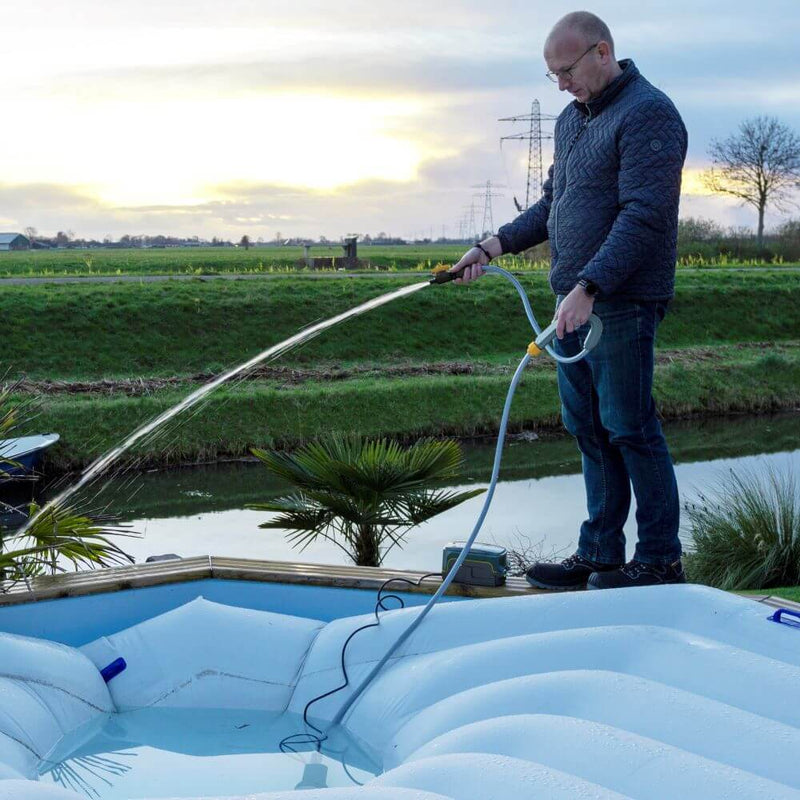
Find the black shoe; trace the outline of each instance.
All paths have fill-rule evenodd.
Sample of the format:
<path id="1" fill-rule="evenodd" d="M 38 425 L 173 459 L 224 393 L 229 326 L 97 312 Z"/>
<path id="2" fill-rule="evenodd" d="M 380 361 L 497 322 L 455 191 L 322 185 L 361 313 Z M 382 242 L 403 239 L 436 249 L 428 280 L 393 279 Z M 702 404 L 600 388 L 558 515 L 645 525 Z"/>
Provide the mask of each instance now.
<path id="1" fill-rule="evenodd" d="M 665 584 L 679 584 L 686 583 L 686 578 L 680 559 L 668 565 L 653 565 L 633 560 L 613 571 L 597 571 L 588 579 L 587 588 L 592 589 L 622 588 L 636 586 L 645 586 Z"/>
<path id="2" fill-rule="evenodd" d="M 557 590 L 573 590 L 585 588 L 590 575 L 608 570 L 618 570 L 621 565 L 615 564 L 599 564 L 586 559 L 576 553 L 558 563 L 539 562 L 533 565 L 526 573 L 526 579 L 532 585 L 538 588 Z"/>

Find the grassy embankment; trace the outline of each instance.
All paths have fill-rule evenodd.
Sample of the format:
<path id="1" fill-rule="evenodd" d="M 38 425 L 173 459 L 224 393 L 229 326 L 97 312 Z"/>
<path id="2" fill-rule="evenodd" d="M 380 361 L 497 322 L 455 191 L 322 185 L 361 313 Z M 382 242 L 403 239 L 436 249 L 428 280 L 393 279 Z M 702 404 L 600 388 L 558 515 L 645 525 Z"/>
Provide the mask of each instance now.
<path id="1" fill-rule="evenodd" d="M 53 455 L 58 467 L 82 465 L 200 385 L 196 375 L 216 372 L 241 362 L 302 328 L 415 279 L 379 278 L 314 281 L 297 278 L 255 281 L 15 286 L 0 286 L 0 311 L 6 321 L 3 360 L 14 373 L 25 372 L 35 392 L 46 392 L 35 429 L 59 431 L 63 438 Z M 471 287 L 432 287 L 348 322 L 283 357 L 263 376 L 214 393 L 198 414 L 178 419 L 171 429 L 136 452 L 149 463 L 171 463 L 245 454 L 251 446 L 289 445 L 334 429 L 412 437 L 427 434 L 471 435 L 495 430 L 511 372 L 531 337 L 515 291 L 500 279 L 488 278 Z M 724 272 L 679 274 L 677 299 L 660 332 L 656 392 L 662 412 L 669 417 L 773 410 L 800 406 L 800 274 L 793 271 Z M 554 365 L 544 358 L 530 368 L 516 396 L 511 422 L 515 428 L 547 428 L 559 424 Z M 553 302 L 543 274 L 533 272 L 522 279 L 542 320 L 547 318 Z"/>
<path id="2" fill-rule="evenodd" d="M 302 247 L 267 246 L 248 249 L 211 247 L 184 248 L 63 250 L 51 251 L 38 250 L 0 253 L 0 279 L 9 278 L 75 276 L 160 275 L 266 274 L 306 271 Z M 465 245 L 358 245 L 358 253 L 362 268 L 396 271 L 423 271 L 440 262 L 451 263 L 463 255 Z M 547 252 L 537 250 L 536 260 L 530 260 L 523 255 L 502 257 L 497 263 L 510 269 L 547 269 Z M 679 260 L 678 268 L 726 268 L 735 265 L 729 256 L 702 258 L 688 254 Z M 343 254 L 342 248 L 337 245 L 329 247 L 312 247 L 311 254 L 313 258 L 340 259 Z M 770 267 L 763 261 L 749 261 L 742 266 Z"/>

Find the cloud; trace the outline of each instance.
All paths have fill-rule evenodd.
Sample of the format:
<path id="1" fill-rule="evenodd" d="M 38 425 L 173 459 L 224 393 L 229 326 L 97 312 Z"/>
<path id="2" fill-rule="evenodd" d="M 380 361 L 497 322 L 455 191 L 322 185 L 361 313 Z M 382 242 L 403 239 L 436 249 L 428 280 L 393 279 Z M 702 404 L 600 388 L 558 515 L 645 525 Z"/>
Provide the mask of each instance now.
<path id="1" fill-rule="evenodd" d="M 0 220 L 3 227 L 19 230 L 29 226 L 37 227 L 41 233 L 52 231 L 72 229 L 72 219 L 78 218 L 84 220 L 95 219 L 103 213 L 101 204 L 81 187 L 73 187 L 56 184 L 41 183 L 21 184 L 0 183 L 0 206 L 13 214 Z"/>
<path id="2" fill-rule="evenodd" d="M 146 232 L 270 236 L 274 232 L 335 236 L 346 230 L 385 231 L 408 235 L 447 224 L 451 232 L 481 182 L 507 183 L 493 209 L 496 224 L 513 215 L 512 194 L 524 194 L 526 148 L 516 141 L 499 146 L 499 137 L 525 129 L 496 121 L 499 117 L 525 113 L 536 96 L 545 112 L 556 113 L 571 99 L 546 81 L 540 52 L 545 36 L 563 10 L 544 0 L 438 0 L 343 0 L 335 4 L 328 0 L 194 0 L 104 0 L 27 0 L 4 12 L 4 25 L 19 33 L 0 48 L 0 70 L 16 77 L 4 91 L 21 124 L 6 127 L 0 176 L 16 185 L 0 185 L 3 226 L 34 224 L 42 230 L 70 229 L 95 235 Z M 673 0 L 668 4 L 643 0 L 632 14 L 629 0 L 604 0 L 599 11 L 613 29 L 620 57 L 633 57 L 645 76 L 671 96 L 688 124 L 690 147 L 684 204 L 712 215 L 735 213 L 719 198 L 703 197 L 691 176 L 705 165 L 709 140 L 728 136 L 745 117 L 768 113 L 800 128 L 800 71 L 795 42 L 800 34 L 797 0 L 775 0 L 757 5 L 739 0 Z M 545 143 L 544 167 L 550 164 L 552 149 Z M 326 189 L 286 187 L 289 182 Z"/>
<path id="3" fill-rule="evenodd" d="M 368 56 L 358 53 L 332 54 L 286 60 L 261 59 L 242 63 L 227 62 L 114 69 L 101 74 L 85 71 L 64 73 L 48 88 L 50 93 L 59 95 L 67 91 L 79 98 L 96 101 L 124 96 L 130 99 L 179 97 L 231 98 L 276 92 L 333 93 L 340 96 L 355 95 L 366 97 L 401 95 L 422 96 L 500 90 L 530 86 L 534 75 L 545 74 L 539 60 L 517 53 L 482 58 L 480 62 L 470 55 L 384 53 Z M 309 117 L 314 118 L 314 107 L 309 106 Z"/>
<path id="4" fill-rule="evenodd" d="M 19 209 L 23 211 L 42 209 L 81 209 L 94 207 L 98 205 L 96 199 L 80 187 L 73 187 L 56 184 L 41 183 L 19 184 L 0 183 L 0 207 Z"/>

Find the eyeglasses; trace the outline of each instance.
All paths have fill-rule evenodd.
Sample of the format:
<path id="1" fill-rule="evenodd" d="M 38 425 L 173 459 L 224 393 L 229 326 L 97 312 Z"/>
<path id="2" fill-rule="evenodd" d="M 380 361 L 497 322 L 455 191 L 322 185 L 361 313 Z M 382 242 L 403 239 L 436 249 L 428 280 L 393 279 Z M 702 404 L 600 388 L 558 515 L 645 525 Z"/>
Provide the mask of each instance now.
<path id="1" fill-rule="evenodd" d="M 546 73 L 546 77 L 556 84 L 561 77 L 567 80 L 571 80 L 573 76 L 572 71 L 581 60 L 593 49 L 598 46 L 599 41 L 591 46 L 569 66 L 564 69 L 556 71 L 549 71 Z"/>

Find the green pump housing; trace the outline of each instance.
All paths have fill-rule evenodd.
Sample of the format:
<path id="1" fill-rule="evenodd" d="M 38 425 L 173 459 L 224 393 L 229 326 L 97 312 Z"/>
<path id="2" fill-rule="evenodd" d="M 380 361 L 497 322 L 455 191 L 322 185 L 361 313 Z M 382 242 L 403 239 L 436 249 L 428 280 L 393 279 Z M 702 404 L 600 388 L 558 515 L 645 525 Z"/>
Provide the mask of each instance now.
<path id="1" fill-rule="evenodd" d="M 483 586 L 499 586 L 505 583 L 508 569 L 506 548 L 495 545 L 476 542 L 471 547 L 467 558 L 461 566 L 455 576 L 454 581 L 458 583 Z M 465 541 L 450 542 L 443 550 L 442 574 L 446 576 L 466 545 Z"/>

